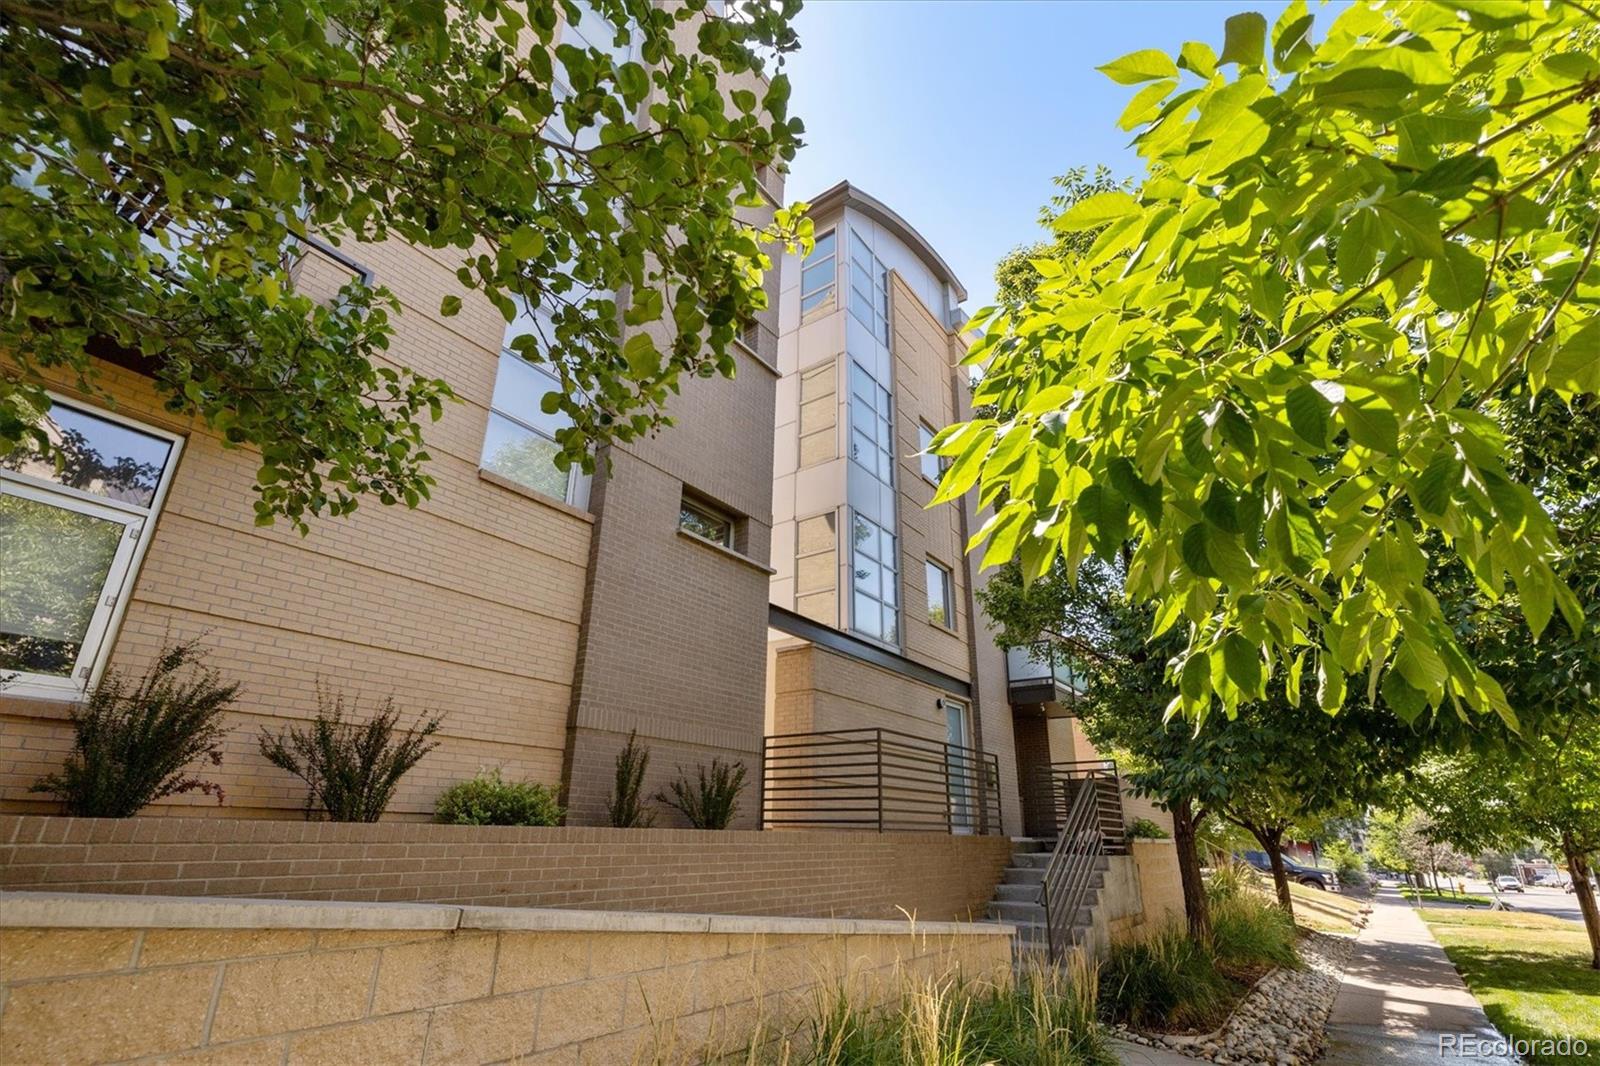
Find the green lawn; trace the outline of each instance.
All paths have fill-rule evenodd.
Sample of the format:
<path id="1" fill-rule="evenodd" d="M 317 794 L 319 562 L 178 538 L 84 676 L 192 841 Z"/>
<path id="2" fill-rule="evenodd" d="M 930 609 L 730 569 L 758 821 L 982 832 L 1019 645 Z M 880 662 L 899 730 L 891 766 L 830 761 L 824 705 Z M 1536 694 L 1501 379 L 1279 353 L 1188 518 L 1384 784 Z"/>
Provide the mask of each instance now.
<path id="1" fill-rule="evenodd" d="M 1492 902 L 1488 898 L 1476 895 L 1460 894 L 1428 888 L 1420 891 L 1421 901 L 1425 903 L 1434 902 L 1454 903 L 1475 906 L 1487 906 Z M 1408 900 L 1416 900 L 1419 890 L 1412 887 L 1402 887 L 1400 891 L 1403 897 Z"/>
<path id="2" fill-rule="evenodd" d="M 1534 1039 L 1567 1036 L 1586 1041 L 1591 1053 L 1600 1046 L 1600 971 L 1590 968 L 1587 936 L 1582 924 L 1548 916 L 1522 913 L 1429 908 L 1420 913 L 1496 1026 L 1510 1037 Z M 1534 1054 L 1527 1061 L 1552 1066 L 1577 1066 L 1595 1061 L 1589 1056 L 1542 1057 Z"/>

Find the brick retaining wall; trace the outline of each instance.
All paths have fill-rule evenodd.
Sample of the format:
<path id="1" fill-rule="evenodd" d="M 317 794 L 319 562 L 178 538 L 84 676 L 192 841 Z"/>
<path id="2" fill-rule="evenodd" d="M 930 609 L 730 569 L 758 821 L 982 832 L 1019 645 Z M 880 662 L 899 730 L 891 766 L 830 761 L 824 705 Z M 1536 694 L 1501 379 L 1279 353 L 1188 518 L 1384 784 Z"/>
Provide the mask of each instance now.
<path id="1" fill-rule="evenodd" d="M 815 917 L 891 918 L 908 913 L 922 920 L 958 920 L 981 915 L 1009 858 L 1009 839 L 935 834 L 804 831 L 787 832 L 466 827 L 413 823 L 349 824 L 197 818 L 101 819 L 0 815 L 0 887 L 16 890 L 363 901 L 391 901 Z"/>

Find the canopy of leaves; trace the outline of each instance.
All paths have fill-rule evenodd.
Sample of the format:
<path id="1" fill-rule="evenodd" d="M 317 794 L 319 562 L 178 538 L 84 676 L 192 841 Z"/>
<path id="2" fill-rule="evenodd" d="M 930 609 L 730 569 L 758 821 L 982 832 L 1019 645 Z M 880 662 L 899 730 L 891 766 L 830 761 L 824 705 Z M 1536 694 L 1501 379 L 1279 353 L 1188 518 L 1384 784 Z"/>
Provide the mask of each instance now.
<path id="1" fill-rule="evenodd" d="M 797 43 L 789 24 L 799 0 L 742 3 L 738 18 L 708 17 L 703 1 L 571 0 L 332 0 L 288 5 L 257 0 L 4 0 L 0 8 L 0 352 L 0 450 L 50 447 L 34 424 L 48 402 L 39 380 L 62 372 L 93 388 L 90 353 L 109 354 L 154 375 L 174 411 L 198 414 L 230 443 L 260 448 L 258 520 L 349 511 L 363 493 L 414 505 L 430 490 L 420 422 L 438 417 L 449 386 L 413 373 L 387 354 L 396 299 L 356 278 L 323 303 L 295 288 L 306 240 L 406 240 L 453 262 L 460 285 L 492 301 L 509 322 L 526 312 L 531 330 L 513 345 L 524 357 L 548 365 L 563 387 L 544 400 L 575 423 L 560 435 L 564 463 L 589 462 L 594 445 L 650 432 L 681 374 L 732 374 L 731 342 L 740 324 L 765 305 L 763 244 L 798 232 L 786 210 L 764 231 L 739 220 L 735 208 L 762 204 L 756 170 L 792 158 L 802 126 L 787 116 L 787 77 L 750 78 Z M 562 33 L 582 19 L 591 43 Z M 463 298 L 449 294 L 440 312 L 456 314 Z"/>
<path id="2" fill-rule="evenodd" d="M 1064 263 L 1034 261 L 1045 278 L 1027 306 L 980 311 L 968 362 L 986 368 L 973 402 L 998 414 L 947 428 L 933 447 L 953 460 L 935 502 L 979 486 L 994 514 L 973 539 L 989 565 L 1016 559 L 1026 577 L 1046 574 L 1061 555 L 1070 574 L 1091 550 L 1108 559 L 1131 542 L 1126 589 L 1154 607 L 1153 634 L 1187 622 L 1170 709 L 1202 722 L 1217 702 L 1231 715 L 1278 683 L 1295 692 L 1304 680 L 1324 711 L 1339 711 L 1353 682 L 1412 721 L 1430 707 L 1516 719 L 1501 684 L 1464 649 L 1429 586 L 1429 550 L 1454 555 L 1489 600 L 1514 590 L 1533 637 L 1559 612 L 1576 631 L 1584 610 L 1555 569 L 1563 550 L 1554 521 L 1506 459 L 1505 434 L 1484 403 L 1546 394 L 1566 402 L 1600 390 L 1600 198 L 1596 188 L 1600 27 L 1582 6 L 1461 3 L 1350 6 L 1314 44 L 1304 3 L 1293 3 L 1271 31 L 1258 13 L 1229 18 L 1222 52 L 1190 42 L 1176 59 L 1145 51 L 1103 67 L 1117 82 L 1142 85 L 1124 116 L 1149 172 L 1136 192 L 1106 191 L 1079 201 L 1055 222 L 1058 232 L 1098 231 L 1089 251 Z"/>
<path id="3" fill-rule="evenodd" d="M 1092 174 L 1084 167 L 1073 168 L 1053 180 L 1059 190 L 1041 211 L 1039 221 L 1044 229 L 1053 233 L 1051 239 L 1018 246 L 1006 254 L 995 266 L 996 302 L 1010 306 L 1019 306 L 1032 300 L 1042 276 L 1032 261 L 1039 258 L 1061 261 L 1086 253 L 1093 245 L 1095 234 L 1094 230 L 1074 230 L 1055 233 L 1055 221 L 1080 201 L 1103 192 L 1131 189 L 1132 183 L 1128 178 L 1117 182 L 1109 168 L 1097 164 Z"/>

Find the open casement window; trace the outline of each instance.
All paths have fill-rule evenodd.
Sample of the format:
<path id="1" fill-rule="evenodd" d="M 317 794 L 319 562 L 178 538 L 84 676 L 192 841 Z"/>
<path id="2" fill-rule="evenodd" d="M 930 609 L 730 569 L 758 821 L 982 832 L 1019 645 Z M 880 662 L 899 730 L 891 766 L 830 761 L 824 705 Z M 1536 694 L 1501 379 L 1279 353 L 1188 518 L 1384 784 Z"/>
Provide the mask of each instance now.
<path id="1" fill-rule="evenodd" d="M 41 426 L 66 456 L 61 467 L 35 453 L 19 451 L 0 460 L 0 679 L 8 678 L 7 695 L 76 699 L 98 680 L 155 518 L 166 493 L 181 445 L 180 438 L 126 419 L 55 399 Z"/>
<path id="2" fill-rule="evenodd" d="M 546 414 L 541 404 L 546 393 L 562 391 L 559 381 L 545 369 L 530 363 L 516 353 L 507 351 L 500 358 L 482 452 L 482 468 L 541 494 L 581 508 L 587 507 L 590 478 L 576 464 L 564 471 L 555 464 L 561 449 L 555 434 L 573 423 L 563 414 Z"/>

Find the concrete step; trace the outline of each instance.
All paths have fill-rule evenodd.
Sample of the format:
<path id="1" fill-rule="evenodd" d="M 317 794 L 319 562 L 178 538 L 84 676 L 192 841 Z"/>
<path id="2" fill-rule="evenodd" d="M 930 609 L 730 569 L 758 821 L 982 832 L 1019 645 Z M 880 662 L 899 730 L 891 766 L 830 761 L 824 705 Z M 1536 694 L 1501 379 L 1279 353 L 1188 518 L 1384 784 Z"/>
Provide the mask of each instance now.
<path id="1" fill-rule="evenodd" d="M 1017 885 L 1025 884 L 1036 887 L 1043 882 L 1044 868 L 1039 866 L 1025 867 L 1012 866 L 1005 869 L 1003 883 Z"/>
<path id="2" fill-rule="evenodd" d="M 988 916 L 998 921 L 1035 923 L 1044 921 L 1044 908 L 1035 902 L 999 900 L 989 902 L 987 912 Z"/>
<path id="3" fill-rule="evenodd" d="M 1027 853 L 1048 852 L 1052 850 L 1056 841 L 1052 839 L 1033 837 L 1012 837 L 1013 853 Z"/>
<path id="4" fill-rule="evenodd" d="M 1003 901 L 1037 902 L 1040 886 L 1038 882 L 1025 883 L 1002 883 L 997 886 L 996 899 Z"/>
<path id="5" fill-rule="evenodd" d="M 1048 852 L 1041 851 L 1037 852 L 1019 853 L 1014 852 L 1011 859 L 1013 867 L 1034 867 L 1042 869 L 1048 865 L 1052 854 Z"/>

